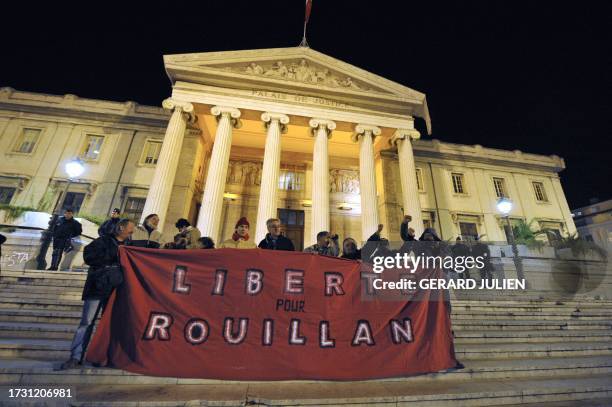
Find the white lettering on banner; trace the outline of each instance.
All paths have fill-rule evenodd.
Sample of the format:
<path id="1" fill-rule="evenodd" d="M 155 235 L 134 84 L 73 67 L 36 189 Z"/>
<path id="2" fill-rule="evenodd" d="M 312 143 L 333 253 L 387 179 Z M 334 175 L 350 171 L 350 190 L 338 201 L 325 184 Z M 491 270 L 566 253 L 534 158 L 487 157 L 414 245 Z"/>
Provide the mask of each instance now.
<path id="1" fill-rule="evenodd" d="M 174 322 L 173 316 L 167 313 L 151 312 L 143 337 L 146 340 L 155 340 L 166 341 L 170 340 Z M 248 318 L 241 318 L 225 317 L 222 327 L 217 334 L 221 336 L 225 342 L 231 345 L 239 345 L 245 342 L 250 332 Z M 183 329 L 183 336 L 185 341 L 193 345 L 205 345 L 211 334 L 215 334 L 214 329 L 210 327 L 209 322 L 201 318 L 191 318 L 185 325 Z M 391 343 L 396 345 L 409 344 L 414 342 L 412 322 L 408 317 L 401 320 L 390 320 L 388 324 Z M 351 342 L 351 346 L 375 346 L 373 331 L 369 321 L 361 319 L 357 321 Z M 284 332 L 290 345 L 306 345 L 308 339 L 301 330 L 301 319 L 293 318 Z M 331 322 L 326 320 L 320 320 L 318 334 L 320 348 L 336 348 L 336 340 L 332 336 Z M 260 335 L 262 346 L 272 346 L 276 330 L 275 319 L 262 319 Z M 237 319 L 238 332 L 234 332 Z"/>

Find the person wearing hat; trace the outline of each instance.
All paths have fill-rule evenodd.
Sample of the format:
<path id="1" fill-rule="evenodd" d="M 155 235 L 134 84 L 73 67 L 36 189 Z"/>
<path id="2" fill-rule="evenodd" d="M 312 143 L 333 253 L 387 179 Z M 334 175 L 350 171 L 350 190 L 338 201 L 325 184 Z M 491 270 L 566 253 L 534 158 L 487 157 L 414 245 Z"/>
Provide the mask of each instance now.
<path id="1" fill-rule="evenodd" d="M 111 213 L 111 217 L 102 223 L 98 230 L 99 237 L 101 237 L 106 235 L 111 236 L 114 232 L 116 224 L 120 221 L 120 209 L 115 207 Z"/>
<path id="2" fill-rule="evenodd" d="M 249 240 L 249 231 L 250 225 L 246 217 L 241 217 L 236 224 L 234 233 L 231 238 L 224 241 L 220 244 L 220 248 L 228 248 L 249 249 L 256 248 L 255 244 Z"/>

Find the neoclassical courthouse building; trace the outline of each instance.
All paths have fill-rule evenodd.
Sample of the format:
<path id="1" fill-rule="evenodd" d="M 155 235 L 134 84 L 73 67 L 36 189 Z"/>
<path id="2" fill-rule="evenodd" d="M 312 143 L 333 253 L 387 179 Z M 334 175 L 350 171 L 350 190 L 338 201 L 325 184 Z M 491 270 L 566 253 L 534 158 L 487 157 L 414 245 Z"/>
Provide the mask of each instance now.
<path id="1" fill-rule="evenodd" d="M 413 128 L 416 116 L 432 127 L 424 94 L 305 47 L 292 48 L 165 55 L 165 68 L 173 84 L 171 96 L 162 103 L 163 108 L 82 98 L 72 95 L 57 96 L 0 88 L 0 203 L 33 207 L 61 205 L 96 216 L 106 216 L 114 206 L 136 220 L 152 212 L 160 215 L 166 240 L 173 238 L 175 220 L 183 216 L 199 227 L 203 234 L 219 241 L 231 236 L 235 222 L 240 216 L 247 216 L 256 239 L 264 237 L 266 219 L 279 216 L 287 234 L 300 248 L 313 242 L 317 232 L 323 229 L 364 240 L 383 222 L 385 237 L 399 240 L 399 226 L 404 213 L 412 215 L 414 228 L 420 233 L 425 225 L 435 227 L 444 239 L 480 235 L 491 241 L 507 240 L 495 202 L 504 195 L 514 202 L 511 221 L 522 219 L 567 235 L 576 231 L 558 174 L 565 167 L 562 158 L 488 148 L 478 145 L 460 145 L 424 138 Z M 65 197 L 62 192 L 68 180 L 63 163 L 77 156 L 85 162 L 86 172 L 71 183 Z"/>

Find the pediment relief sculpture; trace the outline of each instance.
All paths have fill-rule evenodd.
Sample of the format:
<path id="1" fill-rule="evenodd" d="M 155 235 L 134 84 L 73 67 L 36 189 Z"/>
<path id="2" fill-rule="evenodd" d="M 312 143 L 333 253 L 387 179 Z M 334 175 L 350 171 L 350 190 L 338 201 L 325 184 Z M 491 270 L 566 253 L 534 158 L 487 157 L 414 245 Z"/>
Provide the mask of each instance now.
<path id="1" fill-rule="evenodd" d="M 356 80 L 350 76 L 343 75 L 333 72 L 329 69 L 324 67 L 316 67 L 308 63 L 307 59 L 302 59 L 298 61 L 277 61 L 267 65 L 254 62 L 244 65 L 238 65 L 222 68 L 233 72 L 259 76 L 284 79 L 299 82 L 326 86 L 333 88 L 345 88 L 364 91 L 382 92 L 372 88 L 359 81 Z"/>

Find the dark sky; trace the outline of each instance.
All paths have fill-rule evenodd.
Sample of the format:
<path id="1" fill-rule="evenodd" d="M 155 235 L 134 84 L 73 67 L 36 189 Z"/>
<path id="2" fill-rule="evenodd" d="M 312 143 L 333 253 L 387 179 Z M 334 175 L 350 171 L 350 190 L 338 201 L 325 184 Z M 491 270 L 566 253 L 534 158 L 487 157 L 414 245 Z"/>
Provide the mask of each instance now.
<path id="1" fill-rule="evenodd" d="M 612 131 L 612 39 L 610 2 L 486 1 L 479 2 L 385 1 L 350 1 L 314 0 L 308 35 L 310 47 L 427 94 L 433 126 L 433 137 L 446 141 L 563 156 L 568 168 L 560 174 L 571 208 L 587 204 L 591 198 L 612 199 L 610 150 Z M 0 25 L 1 38 L 0 85 L 22 90 L 58 94 L 72 93 L 85 97 L 159 105 L 171 92 L 163 67 L 162 54 L 296 46 L 301 40 L 304 0 L 264 1 L 223 1 L 176 2 L 134 4 L 99 2 L 99 6 L 43 6 L 24 1 L 11 12 L 5 12 Z"/>

